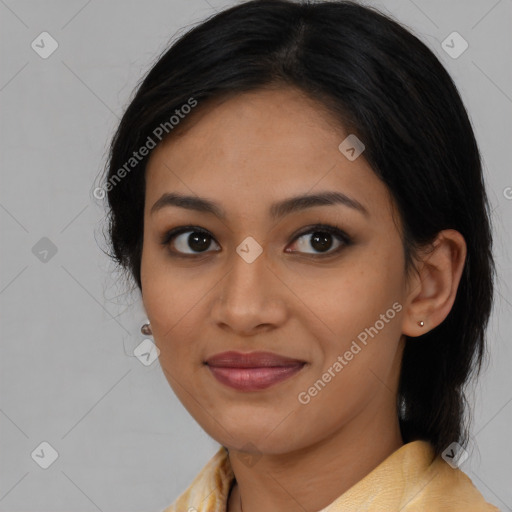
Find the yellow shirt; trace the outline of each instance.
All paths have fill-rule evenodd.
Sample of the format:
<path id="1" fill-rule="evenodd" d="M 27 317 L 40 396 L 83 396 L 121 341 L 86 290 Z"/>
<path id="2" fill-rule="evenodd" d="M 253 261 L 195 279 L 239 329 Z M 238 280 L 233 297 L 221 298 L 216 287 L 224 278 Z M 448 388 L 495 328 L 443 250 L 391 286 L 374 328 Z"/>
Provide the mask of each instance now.
<path id="1" fill-rule="evenodd" d="M 486 502 L 481 494 L 466 474 L 459 469 L 454 469 L 439 456 L 433 460 L 433 450 L 429 441 L 417 440 L 405 444 L 395 451 L 368 474 L 320 512 L 500 512 L 498 508 Z M 190 486 L 170 507 L 166 508 L 163 512 L 226 512 L 227 500 L 234 477 L 226 448 L 221 447 L 202 469 Z"/>

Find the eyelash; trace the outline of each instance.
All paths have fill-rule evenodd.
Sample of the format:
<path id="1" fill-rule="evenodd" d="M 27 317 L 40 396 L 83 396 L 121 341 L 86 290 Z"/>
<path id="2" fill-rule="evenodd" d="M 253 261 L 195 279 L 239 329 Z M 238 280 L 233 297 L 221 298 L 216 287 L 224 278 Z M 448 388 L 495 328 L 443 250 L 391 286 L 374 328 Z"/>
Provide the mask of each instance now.
<path id="1" fill-rule="evenodd" d="M 292 243 L 305 235 L 317 232 L 330 234 L 338 238 L 342 243 L 338 248 L 331 252 L 314 254 L 306 254 L 306 256 L 314 259 L 318 258 L 329 257 L 339 253 L 344 248 L 352 244 L 352 239 L 336 225 L 320 224 L 308 227 L 308 229 L 299 233 L 293 238 Z M 218 243 L 212 235 L 205 229 L 194 226 L 181 226 L 168 231 L 163 236 L 161 240 L 161 244 L 166 247 L 178 236 L 186 232 L 196 233 L 200 233 L 208 236 Z M 185 254 L 170 250 L 172 257 L 193 258 L 206 254 L 208 251 L 199 252 L 194 254 Z M 301 254 L 300 251 L 295 251 Z"/>

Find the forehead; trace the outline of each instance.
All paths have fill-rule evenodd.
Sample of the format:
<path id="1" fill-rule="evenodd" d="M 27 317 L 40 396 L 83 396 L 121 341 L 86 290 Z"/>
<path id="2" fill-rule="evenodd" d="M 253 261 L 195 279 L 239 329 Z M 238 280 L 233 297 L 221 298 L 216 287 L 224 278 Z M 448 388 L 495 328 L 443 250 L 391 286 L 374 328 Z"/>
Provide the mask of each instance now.
<path id="1" fill-rule="evenodd" d="M 228 199 L 242 208 L 320 189 L 332 189 L 355 197 L 369 209 L 383 207 L 389 199 L 386 187 L 376 176 L 364 158 L 360 157 L 353 161 L 348 160 L 337 147 L 349 135 L 341 124 L 328 117 L 323 106 L 312 100 L 296 89 L 287 88 L 244 93 L 233 97 L 210 101 L 184 119 L 181 131 L 172 134 L 155 148 L 146 167 L 146 212 L 163 192 L 175 191 L 213 198 L 221 202 Z"/>
<path id="2" fill-rule="evenodd" d="M 305 96 L 302 92 L 292 88 L 266 89 L 238 94 L 234 96 L 209 99 L 204 105 L 199 104 L 155 150 L 154 154 L 165 152 L 172 155 L 181 164 L 185 164 L 184 160 L 222 157 L 224 164 L 229 157 L 235 162 L 238 157 L 248 156 L 262 158 L 271 157 L 273 161 L 281 155 L 283 160 L 289 160 L 290 153 L 295 152 L 297 160 L 305 154 L 310 155 L 319 144 L 335 144 L 343 132 L 343 127 L 336 124 L 322 112 L 323 106 Z"/>

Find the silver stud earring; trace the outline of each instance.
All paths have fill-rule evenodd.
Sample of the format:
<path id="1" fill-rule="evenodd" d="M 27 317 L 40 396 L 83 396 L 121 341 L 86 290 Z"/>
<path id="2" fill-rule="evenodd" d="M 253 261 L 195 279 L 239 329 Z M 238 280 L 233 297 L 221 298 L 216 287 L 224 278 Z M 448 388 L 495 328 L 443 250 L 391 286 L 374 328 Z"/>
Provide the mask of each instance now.
<path id="1" fill-rule="evenodd" d="M 424 321 L 419 321 L 418 324 L 421 328 L 422 327 L 424 326 Z"/>

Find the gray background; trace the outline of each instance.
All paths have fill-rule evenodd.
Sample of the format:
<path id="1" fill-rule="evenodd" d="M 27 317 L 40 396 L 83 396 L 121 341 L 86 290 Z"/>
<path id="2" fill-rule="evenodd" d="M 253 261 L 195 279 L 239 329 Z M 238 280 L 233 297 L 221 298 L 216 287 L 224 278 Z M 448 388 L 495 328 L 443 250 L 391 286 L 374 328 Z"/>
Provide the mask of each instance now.
<path id="1" fill-rule="evenodd" d="M 104 205 L 91 194 L 106 157 L 107 144 L 136 84 L 179 29 L 196 23 L 232 2 L 207 0 L 96 1 L 27 1 L 0 0 L 1 75 L 0 79 L 1 175 L 0 199 L 1 247 L 0 294 L 1 319 L 0 392 L 0 511 L 161 511 L 181 493 L 218 447 L 189 416 L 173 394 L 157 362 L 145 367 L 132 353 L 143 337 L 137 332 L 145 316 L 137 296 L 126 295 L 111 264 L 101 251 Z M 487 499 L 505 511 L 512 511 L 512 449 L 509 435 L 512 422 L 511 319 L 512 308 L 510 243 L 512 211 L 511 137 L 512 131 L 512 35 L 512 0 L 396 0 L 372 3 L 410 27 L 441 59 L 455 80 L 470 113 L 484 159 L 485 177 L 494 214 L 495 249 L 498 274 L 496 302 L 489 330 L 491 356 L 486 371 L 470 396 L 474 409 L 470 458 L 461 466 Z M 457 60 L 447 55 L 440 43 L 455 30 L 469 42 L 469 47 Z M 47 469 L 42 469 L 30 456 L 43 440 L 53 445 L 60 457 Z M 48 59 L 41 58 L 30 45 L 42 31 L 48 31 L 60 46 Z M 45 236 L 58 250 L 41 261 L 34 247 Z"/>

